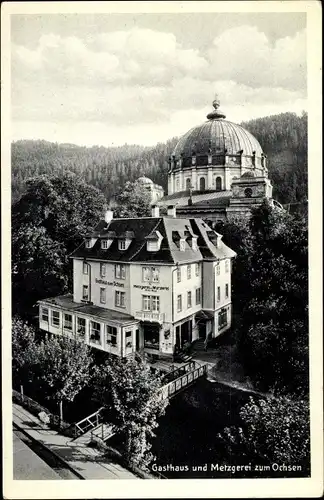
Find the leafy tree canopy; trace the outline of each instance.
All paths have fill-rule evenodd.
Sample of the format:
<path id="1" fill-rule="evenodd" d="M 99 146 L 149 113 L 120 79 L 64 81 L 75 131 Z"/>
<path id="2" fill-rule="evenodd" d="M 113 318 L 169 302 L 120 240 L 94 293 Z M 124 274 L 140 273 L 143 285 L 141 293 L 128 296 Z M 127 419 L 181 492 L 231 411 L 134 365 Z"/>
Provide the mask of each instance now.
<path id="1" fill-rule="evenodd" d="M 236 326 L 238 334 L 238 349 L 245 365 L 246 371 L 261 390 L 279 393 L 288 393 L 305 394 L 308 390 L 308 260 L 307 244 L 308 238 L 306 220 L 299 216 L 292 216 L 271 206 L 266 202 L 261 206 L 254 210 L 251 219 L 238 219 L 218 225 L 216 229 L 223 235 L 223 240 L 238 253 L 233 266 L 233 277 L 232 281 L 234 310 L 238 319 Z"/>
<path id="2" fill-rule="evenodd" d="M 263 399 L 258 401 L 251 397 L 249 402 L 240 409 L 240 416 L 242 420 L 242 426 L 226 428 L 220 436 L 230 448 L 233 454 L 240 454 L 247 457 L 256 464 L 272 464 L 301 465 L 304 469 L 303 473 L 309 471 L 310 441 L 310 425 L 308 401 L 303 399 L 293 400 L 286 397 Z"/>
<path id="3" fill-rule="evenodd" d="M 145 468 L 155 458 L 149 451 L 151 447 L 150 440 L 154 435 L 154 431 L 158 426 L 157 418 L 164 413 L 167 402 L 160 399 L 159 390 L 162 384 L 161 376 L 153 373 L 145 362 L 138 360 L 126 360 L 114 359 L 99 367 L 96 372 L 96 392 L 101 404 L 109 409 L 109 421 L 113 421 L 121 430 L 125 436 L 125 457 L 131 463 Z"/>
<path id="4" fill-rule="evenodd" d="M 150 204 L 151 200 L 149 193 L 143 185 L 136 181 L 134 182 L 127 182 L 117 196 L 115 197 L 117 204 L 115 211 L 116 217 L 143 217 L 151 215 L 151 208 Z"/>
<path id="5" fill-rule="evenodd" d="M 22 315 L 28 315 L 35 314 L 34 306 L 37 300 L 65 292 L 71 279 L 71 265 L 68 257 L 75 247 L 80 244 L 86 233 L 95 226 L 103 213 L 105 206 L 105 198 L 96 188 L 88 185 L 74 174 L 69 173 L 59 176 L 42 176 L 28 180 L 25 194 L 12 207 L 12 262 L 13 308 L 15 313 Z"/>

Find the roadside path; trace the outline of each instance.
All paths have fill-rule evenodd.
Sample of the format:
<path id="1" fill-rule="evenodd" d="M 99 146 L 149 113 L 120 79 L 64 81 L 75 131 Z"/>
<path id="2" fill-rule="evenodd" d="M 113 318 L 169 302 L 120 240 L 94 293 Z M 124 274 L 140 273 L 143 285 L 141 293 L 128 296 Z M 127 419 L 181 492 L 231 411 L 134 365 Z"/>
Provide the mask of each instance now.
<path id="1" fill-rule="evenodd" d="M 41 424 L 38 418 L 33 415 L 20 405 L 13 403 L 13 419 L 14 427 L 18 429 L 51 451 L 57 457 L 58 461 L 62 461 L 81 479 L 138 479 L 138 477 L 117 463 L 104 456 L 100 450 L 88 447 L 84 440 L 73 440 L 56 432 L 44 424 Z"/>

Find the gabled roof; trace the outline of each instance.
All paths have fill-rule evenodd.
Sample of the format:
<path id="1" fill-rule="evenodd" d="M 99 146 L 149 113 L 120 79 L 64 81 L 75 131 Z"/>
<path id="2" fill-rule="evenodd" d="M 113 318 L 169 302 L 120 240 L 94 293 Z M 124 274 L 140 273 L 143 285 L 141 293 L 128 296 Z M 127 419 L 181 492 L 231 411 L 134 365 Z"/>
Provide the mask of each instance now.
<path id="1" fill-rule="evenodd" d="M 101 220 L 92 233 L 97 239 L 92 248 L 86 248 L 83 242 L 71 255 L 72 258 L 95 259 L 116 262 L 136 262 L 169 263 L 196 262 L 204 258 L 219 259 L 237 255 L 221 241 L 217 249 L 209 239 L 207 233 L 211 228 L 200 219 L 193 219 L 166 217 L 146 217 L 142 218 L 128 218 L 114 219 L 108 224 Z M 162 239 L 159 251 L 147 251 L 147 239 L 156 238 L 156 234 L 160 234 Z M 120 250 L 118 246 L 118 240 L 122 234 L 133 234 L 132 242 L 126 250 Z M 113 241 L 108 249 L 101 249 L 101 240 L 115 234 Z M 197 237 L 198 249 L 194 250 L 189 244 L 190 236 Z M 184 250 L 180 250 L 179 239 L 183 239 Z"/>

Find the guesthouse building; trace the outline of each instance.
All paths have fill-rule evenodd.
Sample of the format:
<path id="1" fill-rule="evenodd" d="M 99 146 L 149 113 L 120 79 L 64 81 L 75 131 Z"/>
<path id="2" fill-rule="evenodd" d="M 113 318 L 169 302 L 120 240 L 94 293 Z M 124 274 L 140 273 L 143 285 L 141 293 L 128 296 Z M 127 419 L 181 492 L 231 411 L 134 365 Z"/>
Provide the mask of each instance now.
<path id="1" fill-rule="evenodd" d="M 72 254 L 73 268 L 73 293 L 39 301 L 39 326 L 43 331 L 70 337 L 102 351 L 122 357 L 132 357 L 137 352 L 160 358 L 173 358 L 175 353 L 199 339 L 210 339 L 224 333 L 231 326 L 231 278 L 232 260 L 237 254 L 222 242 L 222 237 L 200 218 L 177 217 L 175 206 L 169 206 L 167 216 L 160 216 L 158 206 L 152 206 L 152 217 L 115 219 L 109 209 L 105 217 Z"/>

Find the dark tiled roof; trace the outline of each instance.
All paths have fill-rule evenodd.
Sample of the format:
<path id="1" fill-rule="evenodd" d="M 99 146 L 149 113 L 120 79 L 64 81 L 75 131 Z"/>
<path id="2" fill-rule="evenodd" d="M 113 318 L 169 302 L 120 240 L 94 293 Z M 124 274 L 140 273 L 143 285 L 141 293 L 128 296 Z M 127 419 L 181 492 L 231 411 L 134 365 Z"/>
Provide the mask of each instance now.
<path id="1" fill-rule="evenodd" d="M 97 240 L 92 248 L 86 248 L 84 242 L 72 253 L 70 257 L 95 259 L 116 262 L 140 262 L 163 263 L 193 262 L 201 260 L 205 257 L 212 258 L 225 258 L 221 249 L 227 249 L 224 253 L 233 256 L 233 252 L 222 243 L 216 249 L 207 236 L 207 231 L 212 230 L 200 219 L 193 219 L 166 217 L 149 218 L 113 219 L 109 225 L 101 221 L 93 232 L 97 235 Z M 159 251 L 154 252 L 147 250 L 147 237 L 155 232 L 158 231 L 163 237 Z M 118 236 L 127 232 L 131 230 L 134 236 L 127 250 L 118 250 Z M 101 241 L 112 231 L 116 233 L 116 238 L 108 249 L 101 249 Z M 198 250 L 192 248 L 190 235 L 197 235 Z M 184 240 L 184 250 L 180 250 L 180 239 Z"/>
<path id="2" fill-rule="evenodd" d="M 53 298 L 49 298 L 41 300 L 40 302 L 49 306 L 56 306 L 65 310 L 78 313 L 100 318 L 107 321 L 116 322 L 124 322 L 125 324 L 130 323 L 136 322 L 135 318 L 132 316 L 121 312 L 103 308 L 85 303 L 74 302 L 72 294 L 66 294 L 68 295 L 58 296 Z"/>

